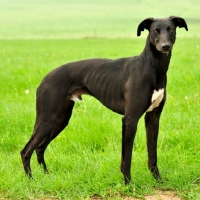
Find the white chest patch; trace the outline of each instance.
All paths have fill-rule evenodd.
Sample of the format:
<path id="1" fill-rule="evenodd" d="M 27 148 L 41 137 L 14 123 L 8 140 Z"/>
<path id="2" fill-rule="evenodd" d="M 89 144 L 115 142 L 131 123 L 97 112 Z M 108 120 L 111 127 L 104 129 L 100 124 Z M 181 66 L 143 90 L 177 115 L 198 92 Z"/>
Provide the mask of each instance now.
<path id="1" fill-rule="evenodd" d="M 152 103 L 149 108 L 148 108 L 146 112 L 151 112 L 154 108 L 158 107 L 163 98 L 164 94 L 164 88 L 160 89 L 158 91 L 156 90 L 155 89 L 152 95 L 151 103 Z"/>

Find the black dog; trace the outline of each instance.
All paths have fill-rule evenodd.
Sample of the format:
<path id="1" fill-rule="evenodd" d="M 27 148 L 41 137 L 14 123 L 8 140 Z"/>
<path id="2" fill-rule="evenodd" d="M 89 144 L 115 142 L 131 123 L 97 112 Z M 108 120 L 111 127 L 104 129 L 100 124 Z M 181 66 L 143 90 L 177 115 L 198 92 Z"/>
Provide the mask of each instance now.
<path id="1" fill-rule="evenodd" d="M 129 183 L 131 179 L 130 168 L 131 170 L 132 148 L 138 122 L 141 116 L 145 113 L 145 122 L 147 139 L 148 157 L 148 166 L 155 179 L 161 179 L 157 165 L 157 141 L 159 125 L 159 120 L 166 98 L 167 72 L 171 56 L 172 47 L 175 42 L 176 34 L 176 27 L 188 29 L 185 21 L 183 18 L 171 16 L 172 17 L 161 19 L 147 18 L 138 25 L 137 33 L 138 37 L 146 28 L 149 32 L 143 52 L 138 56 L 126 58 L 120 58 L 116 60 L 104 59 L 94 59 L 86 60 L 65 64 L 53 70 L 45 76 L 37 90 L 36 109 L 36 120 L 33 133 L 30 139 L 21 152 L 22 161 L 26 174 L 32 177 L 30 165 L 30 161 L 33 151 L 36 150 L 38 162 L 43 165 L 45 172 L 48 172 L 46 166 L 44 159 L 44 152 L 49 143 L 66 127 L 71 116 L 75 100 L 81 100 L 81 94 L 87 94 L 92 95 L 108 108 L 117 113 L 124 115 L 122 119 L 122 147 L 121 170 L 124 176 L 125 185 Z"/>

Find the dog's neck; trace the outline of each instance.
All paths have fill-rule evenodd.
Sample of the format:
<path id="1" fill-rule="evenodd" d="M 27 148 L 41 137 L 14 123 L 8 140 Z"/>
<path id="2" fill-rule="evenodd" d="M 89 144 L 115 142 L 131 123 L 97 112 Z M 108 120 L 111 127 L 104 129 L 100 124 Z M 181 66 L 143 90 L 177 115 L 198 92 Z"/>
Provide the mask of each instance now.
<path id="1" fill-rule="evenodd" d="M 140 56 L 143 56 L 147 58 L 147 57 L 151 59 L 151 66 L 152 66 L 158 71 L 163 74 L 166 74 L 167 72 L 170 61 L 171 55 L 171 51 L 168 53 L 163 53 L 157 50 L 155 46 L 155 45 L 150 42 L 150 35 L 148 35 L 146 42 L 146 44 L 144 49 Z"/>

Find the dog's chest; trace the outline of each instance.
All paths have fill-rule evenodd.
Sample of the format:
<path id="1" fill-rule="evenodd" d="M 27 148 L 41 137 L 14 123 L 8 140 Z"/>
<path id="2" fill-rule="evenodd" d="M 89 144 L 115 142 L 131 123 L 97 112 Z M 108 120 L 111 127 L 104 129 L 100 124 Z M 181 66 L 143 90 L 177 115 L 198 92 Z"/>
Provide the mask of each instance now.
<path id="1" fill-rule="evenodd" d="M 152 95 L 151 104 L 149 108 L 148 108 L 146 112 L 150 112 L 153 111 L 154 108 L 158 107 L 162 100 L 164 96 L 164 88 L 160 89 L 158 91 L 156 90 L 155 89 Z"/>

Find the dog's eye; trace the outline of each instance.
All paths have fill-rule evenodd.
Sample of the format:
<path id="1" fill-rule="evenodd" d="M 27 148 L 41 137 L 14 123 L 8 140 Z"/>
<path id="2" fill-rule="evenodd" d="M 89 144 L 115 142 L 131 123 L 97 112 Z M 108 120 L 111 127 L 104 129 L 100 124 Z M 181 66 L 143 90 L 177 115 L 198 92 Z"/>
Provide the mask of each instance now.
<path id="1" fill-rule="evenodd" d="M 154 29 L 154 33 L 159 34 L 160 30 L 158 29 Z"/>
<path id="2" fill-rule="evenodd" d="M 170 33 L 174 32 L 174 29 L 170 28 L 168 28 L 168 30 Z"/>

